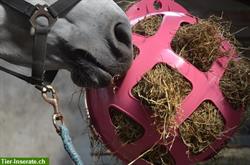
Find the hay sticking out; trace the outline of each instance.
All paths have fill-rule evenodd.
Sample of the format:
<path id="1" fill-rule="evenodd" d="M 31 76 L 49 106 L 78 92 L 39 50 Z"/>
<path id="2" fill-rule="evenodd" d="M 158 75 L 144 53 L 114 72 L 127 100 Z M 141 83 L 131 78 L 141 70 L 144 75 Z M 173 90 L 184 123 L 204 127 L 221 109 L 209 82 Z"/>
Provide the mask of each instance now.
<path id="1" fill-rule="evenodd" d="M 200 70 L 204 72 L 208 71 L 215 60 L 219 57 L 224 56 L 228 54 L 228 52 L 222 52 L 221 48 L 221 44 L 223 40 L 223 38 L 227 39 L 233 43 L 236 43 L 236 41 L 230 33 L 230 29 L 231 25 L 229 22 L 223 22 L 221 18 L 213 16 L 207 19 L 199 19 L 197 23 L 192 25 L 190 24 L 185 24 L 177 31 L 175 36 L 172 41 L 171 46 L 174 51 L 185 59 L 191 63 Z"/>
<path id="2" fill-rule="evenodd" d="M 101 138 L 97 132 L 95 128 L 90 120 L 89 115 L 87 118 L 88 125 L 89 127 L 88 134 L 90 142 L 90 154 L 94 164 L 96 165 L 102 163 L 107 160 L 105 159 L 108 157 L 118 164 L 119 164 L 119 160 L 115 157 L 111 151 L 107 149 L 107 148 L 101 139 Z M 88 114 L 88 109 L 87 111 L 87 116 Z"/>
<path id="3" fill-rule="evenodd" d="M 184 97 L 188 95 L 192 88 L 190 83 L 180 74 L 176 71 L 170 68 L 165 64 L 157 64 L 153 69 L 146 73 L 143 77 L 138 83 L 132 90 L 132 94 L 137 98 L 153 112 L 152 118 L 155 119 L 154 125 L 155 124 L 158 131 L 165 140 L 169 135 L 168 129 L 171 127 L 175 127 L 175 121 L 174 117 L 178 108 L 179 108 L 180 104 Z"/>
<path id="4" fill-rule="evenodd" d="M 166 146 L 160 145 L 158 145 L 154 147 L 148 151 L 146 151 L 145 155 L 141 158 L 152 164 L 153 165 L 174 165 L 175 163 L 174 159 L 172 157 L 165 147 Z"/>
<path id="5" fill-rule="evenodd" d="M 163 15 L 155 15 L 147 17 L 140 21 L 132 27 L 132 32 L 142 35 L 147 37 L 155 35 L 155 34 L 158 30 L 160 26 L 163 19 Z"/>
<path id="6" fill-rule="evenodd" d="M 224 120 L 222 116 L 218 110 L 215 106 L 211 101 L 204 101 L 193 113 L 187 120 L 180 125 L 179 129 L 181 137 L 183 141 L 188 148 L 189 152 L 193 154 L 197 154 L 201 152 L 206 148 L 215 140 L 216 140 L 216 137 L 220 136 L 224 128 Z"/>
<path id="7" fill-rule="evenodd" d="M 132 119 L 125 114 L 121 112 L 115 108 L 112 107 L 110 110 L 110 115 L 113 125 L 117 128 L 115 128 L 117 135 L 120 139 L 123 144 L 127 144 L 135 142 L 137 140 L 143 136 L 144 132 L 144 130 L 142 126 L 137 123 Z"/>
<path id="8" fill-rule="evenodd" d="M 168 130 L 171 128 L 176 128 L 175 115 L 183 99 L 188 95 L 192 88 L 190 83 L 180 74 L 174 70 L 169 68 L 166 64 L 157 64 L 153 69 L 146 73 L 143 77 L 133 89 L 132 94 L 137 98 L 153 112 L 152 116 L 157 129 L 164 139 L 170 135 Z M 200 105 L 190 118 L 185 121 L 180 127 L 180 133 L 183 140 L 186 145 L 191 153 L 196 154 L 202 151 L 214 141 L 216 137 L 218 137 L 223 130 L 224 126 L 224 121 L 218 110 L 211 101 L 205 101 Z"/>
<path id="9" fill-rule="evenodd" d="M 250 105 L 250 59 L 243 58 L 236 61 L 231 61 L 228 66 L 221 80 L 220 81 L 220 87 L 224 95 L 230 104 L 236 109 Z"/>

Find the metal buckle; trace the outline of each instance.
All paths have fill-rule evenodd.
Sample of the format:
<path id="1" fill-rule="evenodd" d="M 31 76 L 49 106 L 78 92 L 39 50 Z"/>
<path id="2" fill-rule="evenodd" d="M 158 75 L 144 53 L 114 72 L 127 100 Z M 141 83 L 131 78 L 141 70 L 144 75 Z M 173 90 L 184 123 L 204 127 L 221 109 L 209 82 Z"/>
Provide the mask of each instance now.
<path id="1" fill-rule="evenodd" d="M 36 6 L 37 10 L 35 11 L 30 19 L 30 22 L 33 28 L 36 28 L 37 24 L 36 20 L 37 20 L 38 17 L 43 16 L 47 18 L 48 22 L 48 28 L 50 28 L 54 25 L 57 20 L 57 18 L 55 18 L 49 13 L 48 9 L 48 5 L 43 5 L 37 4 Z"/>
<path id="2" fill-rule="evenodd" d="M 59 110 L 58 103 L 58 98 L 56 94 L 56 92 L 54 88 L 52 86 L 48 85 L 43 87 L 41 93 L 42 91 L 42 96 L 45 101 L 53 106 L 54 112 L 52 116 L 52 121 L 57 133 L 61 134 L 60 133 L 60 126 L 64 124 L 63 116 Z M 50 94 L 52 95 L 49 95 Z"/>

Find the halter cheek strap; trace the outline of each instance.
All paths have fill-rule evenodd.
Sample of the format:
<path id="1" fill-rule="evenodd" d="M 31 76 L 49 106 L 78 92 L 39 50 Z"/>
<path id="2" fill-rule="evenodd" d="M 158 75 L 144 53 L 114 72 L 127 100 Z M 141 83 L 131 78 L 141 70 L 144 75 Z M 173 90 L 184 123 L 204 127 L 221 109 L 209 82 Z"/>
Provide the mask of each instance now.
<path id="1" fill-rule="evenodd" d="M 57 19 L 61 17 L 76 5 L 76 4 L 82 0 L 59 0 L 50 6 L 37 4 L 35 6 L 23 0 L 0 0 L 0 3 L 4 4 L 13 9 L 21 13 L 29 19 L 31 24 L 31 27 L 34 31 L 33 38 L 32 61 L 33 59 L 32 68 L 32 75 L 31 77 L 21 74 L 0 66 L 0 70 L 1 70 L 21 79 L 31 84 L 36 86 L 39 90 L 45 85 L 51 84 L 57 74 L 58 70 L 45 71 L 45 63 L 47 48 L 47 37 L 50 31 Z M 45 17 L 48 21 L 48 26 L 43 26 L 37 24 L 37 19 L 40 17 Z"/>

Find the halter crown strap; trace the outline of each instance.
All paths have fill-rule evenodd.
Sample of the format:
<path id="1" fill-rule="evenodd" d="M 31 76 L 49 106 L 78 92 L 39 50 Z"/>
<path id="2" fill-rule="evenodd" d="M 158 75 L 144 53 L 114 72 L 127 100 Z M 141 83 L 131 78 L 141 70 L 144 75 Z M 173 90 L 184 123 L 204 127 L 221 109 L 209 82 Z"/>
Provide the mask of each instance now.
<path id="1" fill-rule="evenodd" d="M 48 9 L 50 13 L 54 18 L 61 17 L 62 17 L 64 13 L 73 8 L 76 4 L 80 2 L 82 0 L 59 0 L 55 2 L 55 3 L 48 7 Z M 17 11 L 25 15 L 30 18 L 31 18 L 37 8 L 37 7 L 23 0 L 0 0 L 0 2 L 1 2 L 12 8 Z"/>
<path id="2" fill-rule="evenodd" d="M 47 37 L 50 30 L 56 21 L 57 17 L 61 17 L 67 12 L 74 7 L 77 3 L 82 0 L 59 0 L 50 6 L 37 4 L 35 6 L 23 0 L 0 0 L 0 2 L 23 14 L 29 18 L 33 29 L 34 29 L 34 37 L 32 53 L 32 61 L 33 59 L 32 68 L 32 78 L 13 71 L 6 68 L 0 67 L 0 71 L 1 70 L 21 79 L 27 82 L 40 88 L 39 86 L 46 85 L 51 83 L 55 77 L 58 71 L 57 70 L 51 71 L 45 71 L 45 66 L 44 68 L 45 63 L 47 48 Z M 42 26 L 37 24 L 37 18 L 41 16 L 46 17 L 48 21 L 48 26 Z"/>

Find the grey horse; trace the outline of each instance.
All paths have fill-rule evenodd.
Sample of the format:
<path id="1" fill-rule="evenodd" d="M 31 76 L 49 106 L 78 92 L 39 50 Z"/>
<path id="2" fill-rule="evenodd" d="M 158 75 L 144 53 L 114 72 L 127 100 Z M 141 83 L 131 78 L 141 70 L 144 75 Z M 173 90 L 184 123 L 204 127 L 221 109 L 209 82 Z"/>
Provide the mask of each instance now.
<path id="1" fill-rule="evenodd" d="M 129 23 L 123 11 L 111 0 L 83 0 L 68 12 L 64 18 L 60 18 L 53 27 L 48 37 L 47 46 L 47 58 L 45 62 L 45 70 L 66 69 L 70 71 L 73 82 L 79 86 L 86 87 L 102 87 L 110 83 L 112 77 L 118 74 L 123 74 L 130 66 L 132 59 L 131 32 Z M 30 32 L 30 24 L 22 15 L 6 6 L 0 3 L 0 58 L 10 63 L 27 67 L 31 67 L 32 63 L 32 45 L 33 41 Z M 52 4 L 57 0 L 25 0 L 34 5 L 38 3 L 41 4 Z"/>

